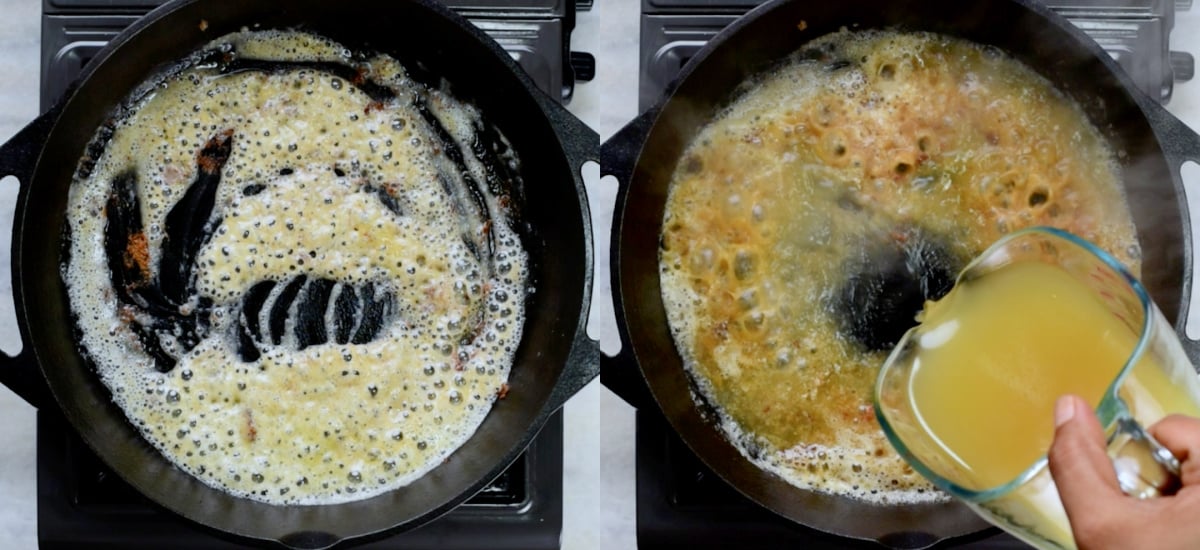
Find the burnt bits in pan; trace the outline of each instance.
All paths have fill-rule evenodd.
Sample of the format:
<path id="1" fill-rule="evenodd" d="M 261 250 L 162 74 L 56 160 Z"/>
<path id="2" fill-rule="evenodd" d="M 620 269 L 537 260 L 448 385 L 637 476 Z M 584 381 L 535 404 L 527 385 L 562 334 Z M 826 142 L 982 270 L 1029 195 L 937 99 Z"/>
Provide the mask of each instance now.
<path id="1" fill-rule="evenodd" d="M 170 210 L 165 219 L 165 231 L 156 268 L 151 267 L 147 236 L 142 225 L 143 215 L 135 171 L 125 172 L 115 178 L 106 206 L 108 218 L 104 238 L 111 280 L 116 296 L 128 318 L 129 326 L 161 372 L 167 372 L 176 365 L 179 354 L 192 350 L 208 333 L 208 313 L 213 301 L 195 296 L 195 273 L 197 253 L 210 236 L 217 221 L 212 216 L 217 187 L 232 148 L 232 130 L 224 130 L 211 137 L 197 155 L 197 176 L 182 197 Z M 162 344 L 166 337 L 177 343 L 169 349 Z"/>
<path id="2" fill-rule="evenodd" d="M 896 231 L 867 245 L 860 254 L 847 260 L 844 270 L 848 279 L 836 294 L 834 309 L 842 334 L 868 351 L 885 351 L 891 349 L 909 329 L 917 325 L 916 317 L 927 300 L 939 300 L 953 287 L 955 275 L 961 266 L 942 239 L 918 228 L 909 228 Z"/>

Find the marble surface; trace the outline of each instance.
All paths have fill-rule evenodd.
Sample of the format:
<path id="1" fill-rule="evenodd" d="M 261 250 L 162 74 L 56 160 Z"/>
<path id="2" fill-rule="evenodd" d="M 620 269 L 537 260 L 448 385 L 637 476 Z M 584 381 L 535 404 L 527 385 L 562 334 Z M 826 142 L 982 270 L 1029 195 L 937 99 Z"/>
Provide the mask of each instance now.
<path id="1" fill-rule="evenodd" d="M 634 410 L 605 388 L 599 387 L 593 399 L 590 387 L 567 405 L 572 408 L 578 403 L 593 408 L 597 415 L 589 427 L 591 440 L 598 448 L 593 468 L 572 476 L 569 470 L 563 482 L 568 484 L 563 537 L 564 548 L 635 549 Z M 569 109 L 598 131 L 603 141 L 637 115 L 638 33 L 640 17 L 640 0 L 596 0 L 593 11 L 579 14 L 572 42 L 572 49 L 594 53 L 597 60 L 596 79 L 578 86 Z M 621 349 L 612 304 L 609 268 L 609 238 L 617 181 L 611 177 L 599 179 L 599 166 L 592 166 L 586 176 L 594 230 L 596 272 L 589 333 L 601 341 L 602 352 L 613 354 Z M 571 486 L 577 486 L 585 492 L 572 494 Z M 567 449 L 572 435 L 568 429 Z"/>
<path id="2" fill-rule="evenodd" d="M 3 387 L 0 392 L 0 445 L 0 538 L 13 548 L 36 548 L 35 455 L 34 437 L 35 409 Z M 40 2 L 32 0 L 2 0 L 0 6 L 0 69 L 0 142 L 5 140 L 38 115 Z M 13 309 L 9 250 L 17 186 L 15 178 L 0 179 L 0 257 L 0 349 L 7 353 L 19 352 L 21 345 Z"/>
<path id="3" fill-rule="evenodd" d="M 595 381 L 569 402 L 566 409 L 563 548 L 568 549 L 635 549 L 634 410 Z M 572 48 L 593 53 L 597 59 L 596 80 L 578 85 L 570 110 L 597 130 L 603 140 L 636 115 L 639 0 L 597 0 L 593 11 L 579 14 Z M 8 549 L 36 548 L 34 410 L 6 389 L 0 388 L 0 513 L 0 538 Z M 38 0 L 0 0 L 0 93 L 0 143 L 37 115 L 40 4 Z M 612 310 L 608 263 L 608 238 L 616 186 L 611 178 L 599 179 L 599 167 L 593 163 L 584 167 L 596 238 L 596 282 L 589 332 L 601 341 L 604 352 L 614 353 L 619 347 Z M 0 349 L 10 353 L 20 348 L 11 297 L 9 244 L 16 185 L 12 178 L 0 180 L 0 252 L 0 312 Z M 1200 128 L 1200 82 L 1178 84 L 1169 109 L 1194 128 Z M 1200 55 L 1200 7 L 1180 14 L 1172 38 L 1172 48 Z M 1184 169 L 1192 212 L 1200 212 L 1200 165 L 1192 164 Z M 1200 314 L 1189 320 L 1189 332 L 1200 336 Z"/>

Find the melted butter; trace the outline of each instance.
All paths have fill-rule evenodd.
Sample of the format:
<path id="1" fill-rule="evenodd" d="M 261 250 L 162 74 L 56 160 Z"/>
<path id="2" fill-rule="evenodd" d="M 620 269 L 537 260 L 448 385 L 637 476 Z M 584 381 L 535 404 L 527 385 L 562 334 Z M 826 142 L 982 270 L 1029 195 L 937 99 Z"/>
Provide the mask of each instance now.
<path id="1" fill-rule="evenodd" d="M 851 274 L 845 270 L 875 242 L 904 239 L 903 228 L 918 226 L 935 236 L 951 256 L 964 262 L 1006 233 L 1030 225 L 1052 225 L 1080 234 L 1110 251 L 1137 272 L 1140 254 L 1112 152 L 1080 110 L 1037 74 L 1007 57 L 960 40 L 930 34 L 844 31 L 811 43 L 800 56 L 763 77 L 697 135 L 676 166 L 664 218 L 660 271 L 664 301 L 677 348 L 708 400 L 719 406 L 723 431 L 748 458 L 798 486 L 881 502 L 945 499 L 892 452 L 873 417 L 869 392 L 887 352 L 869 352 L 840 332 L 836 296 Z"/>
<path id="2" fill-rule="evenodd" d="M 168 459 L 205 482 L 233 494 L 277 504 L 324 504 L 365 498 L 412 482 L 446 459 L 472 435 L 504 388 L 523 325 L 527 258 L 499 197 L 487 194 L 487 206 L 496 224 L 462 215 L 453 182 L 457 171 L 413 102 L 420 97 L 465 153 L 467 168 L 476 181 L 485 181 L 482 164 L 469 151 L 481 114 L 443 90 L 429 90 L 411 81 L 396 60 L 381 56 L 366 62 L 367 75 L 397 95 L 380 106 L 350 82 L 312 68 L 224 73 L 200 64 L 173 74 L 125 112 L 90 176 L 73 183 L 69 205 L 70 259 L 63 271 L 86 353 L 128 417 Z M 209 334 L 168 372 L 160 374 L 125 321 L 131 310 L 115 298 L 105 256 L 106 201 L 116 175 L 136 171 L 151 266 L 159 264 L 167 214 L 197 177 L 197 152 L 214 135 L 232 128 L 232 152 L 222 171 L 213 214 L 219 221 L 197 258 L 196 295 L 214 301 Z M 369 283 L 394 295 L 398 311 L 375 339 L 362 345 L 329 343 L 294 349 L 294 304 L 280 345 L 266 346 L 257 361 L 241 361 L 235 348 L 242 296 L 258 281 L 284 283 L 302 275 L 351 285 Z M 209 45 L 250 59 L 352 62 L 346 48 L 323 38 L 296 32 L 251 32 L 225 37 Z M 494 234 L 495 252 L 491 261 L 469 251 L 461 234 Z M 396 212 L 379 198 L 384 192 L 399 205 Z"/>

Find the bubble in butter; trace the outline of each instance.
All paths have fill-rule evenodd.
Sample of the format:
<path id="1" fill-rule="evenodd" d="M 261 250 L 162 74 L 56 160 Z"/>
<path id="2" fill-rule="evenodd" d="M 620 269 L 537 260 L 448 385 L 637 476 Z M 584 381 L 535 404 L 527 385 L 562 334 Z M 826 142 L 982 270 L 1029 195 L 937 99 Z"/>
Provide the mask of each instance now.
<path id="1" fill-rule="evenodd" d="M 527 258 L 514 228 L 520 187 L 519 162 L 506 139 L 473 106 L 452 97 L 446 84 L 418 84 L 393 57 L 359 54 L 317 35 L 287 31 L 260 31 L 225 36 L 139 89 L 95 137 L 72 182 L 67 222 L 71 239 L 62 269 L 84 353 L 133 425 L 173 463 L 206 483 L 235 495 L 275 504 L 327 504 L 362 499 L 408 484 L 442 462 L 471 436 L 503 393 L 523 325 Z"/>

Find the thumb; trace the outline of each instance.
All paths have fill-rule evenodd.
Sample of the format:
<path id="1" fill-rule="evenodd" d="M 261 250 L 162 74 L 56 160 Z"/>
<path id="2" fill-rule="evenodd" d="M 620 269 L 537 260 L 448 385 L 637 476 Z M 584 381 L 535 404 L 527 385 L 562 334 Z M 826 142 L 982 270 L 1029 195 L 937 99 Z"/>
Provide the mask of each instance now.
<path id="1" fill-rule="evenodd" d="M 1059 398 L 1055 407 L 1055 436 L 1048 455 L 1048 465 L 1069 519 L 1074 525 L 1078 516 L 1094 513 L 1098 508 L 1120 500 L 1123 494 L 1120 489 L 1112 463 L 1106 452 L 1106 439 L 1100 423 L 1086 402 L 1077 396 L 1067 395 Z"/>

